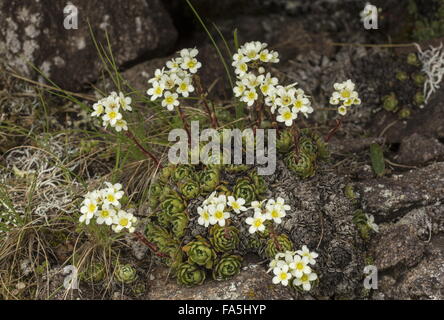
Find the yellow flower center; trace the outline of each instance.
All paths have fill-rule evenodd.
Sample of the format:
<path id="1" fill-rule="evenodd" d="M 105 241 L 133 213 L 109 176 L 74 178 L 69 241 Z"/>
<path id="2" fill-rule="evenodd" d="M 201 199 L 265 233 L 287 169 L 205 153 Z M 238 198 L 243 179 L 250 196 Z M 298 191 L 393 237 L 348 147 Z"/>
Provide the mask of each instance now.
<path id="1" fill-rule="evenodd" d="M 107 194 L 107 200 L 110 202 L 114 202 L 115 200 L 115 196 L 113 194 L 109 194 L 108 196 Z"/>
<path id="2" fill-rule="evenodd" d="M 215 218 L 218 219 L 218 220 L 223 218 L 224 216 L 224 215 L 223 211 L 216 211 L 215 214 Z"/>
<path id="3" fill-rule="evenodd" d="M 263 223 L 260 219 L 256 219 L 254 222 L 254 226 L 257 228 L 261 226 Z"/>
<path id="4" fill-rule="evenodd" d="M 183 83 L 180 85 L 180 89 L 183 91 L 186 91 L 188 87 L 189 86 L 185 83 Z"/>
<path id="5" fill-rule="evenodd" d="M 297 109 L 301 109 L 303 105 L 302 102 L 303 101 L 297 100 L 294 104 L 294 105 Z"/>
<path id="6" fill-rule="evenodd" d="M 88 208 L 89 212 L 95 212 L 97 207 L 96 205 L 91 203 L 92 204 L 89 204 Z"/>
<path id="7" fill-rule="evenodd" d="M 109 217 L 110 214 L 108 210 L 103 210 L 101 211 L 101 215 L 104 219 L 105 218 Z"/>
<path id="8" fill-rule="evenodd" d="M 282 98 L 282 101 L 284 105 L 288 105 L 291 101 L 291 98 L 287 96 L 286 96 Z"/>
<path id="9" fill-rule="evenodd" d="M 233 202 L 232 204 L 232 208 L 235 209 L 239 209 L 240 207 L 240 206 L 237 202 Z"/>
<path id="10" fill-rule="evenodd" d="M 163 91 L 161 87 L 157 87 L 155 90 L 155 94 L 157 95 L 161 95 Z"/>
<path id="11" fill-rule="evenodd" d="M 204 220 L 208 220 L 210 217 L 208 213 L 209 212 L 204 212 L 202 215 L 202 216 Z"/>
<path id="12" fill-rule="evenodd" d="M 256 96 L 254 92 L 250 92 L 248 94 L 248 98 L 251 100 L 253 100 L 257 97 Z"/>
<path id="13" fill-rule="evenodd" d="M 239 68 L 241 69 L 239 70 L 246 72 L 248 68 L 247 64 L 243 63 L 244 64 L 241 64 Z"/>
<path id="14" fill-rule="evenodd" d="M 110 119 L 115 119 L 117 117 L 117 113 L 114 111 L 110 111 L 108 115 Z"/>
<path id="15" fill-rule="evenodd" d="M 278 218 L 279 216 L 279 212 L 277 210 L 273 209 L 271 213 L 271 216 L 274 218 Z"/>
<path id="16" fill-rule="evenodd" d="M 341 95 L 344 99 L 349 98 L 350 98 L 351 94 L 352 93 L 348 90 L 343 90 L 341 93 Z"/>
<path id="17" fill-rule="evenodd" d="M 196 62 L 194 60 L 190 60 L 187 64 L 188 68 L 192 69 L 193 68 L 196 66 Z"/>
<path id="18" fill-rule="evenodd" d="M 288 277 L 287 273 L 281 273 L 280 276 L 281 281 L 282 280 L 286 280 Z"/>
<path id="19" fill-rule="evenodd" d="M 257 54 L 256 51 L 252 50 L 250 50 L 247 54 L 247 56 L 248 58 L 253 59 L 255 58 Z"/>
<path id="20" fill-rule="evenodd" d="M 171 96 L 167 97 L 165 99 L 168 104 L 172 104 L 173 103 L 175 99 Z"/>
<path id="21" fill-rule="evenodd" d="M 124 227 L 128 225 L 129 221 L 127 218 L 121 218 L 119 222 L 120 225 Z"/>
<path id="22" fill-rule="evenodd" d="M 267 54 L 264 52 L 263 51 L 260 55 L 260 60 L 262 61 L 266 61 L 267 59 Z"/>
<path id="23" fill-rule="evenodd" d="M 302 282 L 307 282 L 308 280 L 308 276 L 309 275 L 305 274 L 304 275 L 303 274 L 301 278 L 300 278 Z"/>
<path id="24" fill-rule="evenodd" d="M 296 269 L 301 270 L 305 269 L 304 268 L 304 264 L 300 262 L 298 264 L 297 262 Z"/>
<path id="25" fill-rule="evenodd" d="M 291 120 L 292 118 L 292 113 L 288 111 L 283 114 L 283 118 L 286 120 Z"/>

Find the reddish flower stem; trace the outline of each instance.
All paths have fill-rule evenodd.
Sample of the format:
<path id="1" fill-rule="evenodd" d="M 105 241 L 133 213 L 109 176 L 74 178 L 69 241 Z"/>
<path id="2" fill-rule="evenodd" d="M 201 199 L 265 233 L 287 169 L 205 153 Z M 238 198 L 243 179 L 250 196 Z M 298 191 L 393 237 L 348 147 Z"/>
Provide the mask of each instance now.
<path id="1" fill-rule="evenodd" d="M 328 134 L 325 138 L 325 142 L 328 142 L 334 135 L 339 129 L 342 125 L 342 118 L 340 119 L 336 119 L 336 123 L 335 127 L 334 127 L 330 130 Z"/>
<path id="2" fill-rule="evenodd" d="M 142 152 L 155 162 L 158 167 L 161 168 L 162 168 L 162 166 L 160 162 L 157 157 L 156 157 L 150 152 L 143 147 L 131 131 L 127 131 L 126 134 L 127 137 L 131 139 Z"/>
<path id="3" fill-rule="evenodd" d="M 169 258 L 169 256 L 161 252 L 159 252 L 158 247 L 153 244 L 147 240 L 145 236 L 139 232 L 135 232 L 134 234 L 139 241 L 145 245 L 156 255 L 160 257 L 165 257 Z"/>

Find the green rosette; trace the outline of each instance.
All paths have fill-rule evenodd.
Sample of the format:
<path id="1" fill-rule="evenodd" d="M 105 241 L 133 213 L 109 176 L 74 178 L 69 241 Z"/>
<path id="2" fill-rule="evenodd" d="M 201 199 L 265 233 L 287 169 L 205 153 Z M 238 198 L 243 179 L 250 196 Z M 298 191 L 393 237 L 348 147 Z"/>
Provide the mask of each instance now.
<path id="1" fill-rule="evenodd" d="M 242 257 L 237 255 L 223 255 L 220 259 L 216 264 L 213 269 L 212 275 L 214 280 L 221 281 L 226 280 L 240 273 L 241 269 L 242 261 Z"/>
<path id="2" fill-rule="evenodd" d="M 164 210 L 160 210 L 156 215 L 157 220 L 160 226 L 165 227 L 163 228 L 168 228 L 170 224 L 172 218 L 172 214 Z"/>
<path id="3" fill-rule="evenodd" d="M 218 225 L 214 225 L 210 230 L 210 236 L 209 238 L 210 242 L 216 251 L 221 253 L 231 251 L 237 249 L 239 244 L 239 230 L 233 226 L 229 226 L 221 227 Z"/>
<path id="4" fill-rule="evenodd" d="M 183 258 L 184 254 L 179 245 L 173 242 L 170 242 L 163 248 L 162 253 L 168 255 L 168 258 L 163 258 L 163 262 L 169 267 L 174 270 L 177 270 L 178 266 L 183 262 Z"/>
<path id="5" fill-rule="evenodd" d="M 152 184 L 150 188 L 150 193 L 149 204 L 150 208 L 156 208 L 158 205 L 160 201 L 160 198 L 163 192 L 164 185 L 160 182 L 159 181 L 157 182 Z"/>
<path id="6" fill-rule="evenodd" d="M 279 153 L 285 154 L 291 151 L 294 145 L 294 138 L 292 133 L 291 130 L 286 129 L 286 130 L 281 131 L 279 136 L 276 142 L 276 148 Z"/>
<path id="7" fill-rule="evenodd" d="M 260 196 L 258 195 L 265 193 L 267 190 L 267 185 L 264 178 L 261 176 L 257 174 L 257 171 L 253 171 L 249 173 L 249 177 L 254 186 L 256 195 Z"/>
<path id="8" fill-rule="evenodd" d="M 189 287 L 199 285 L 201 285 L 205 280 L 206 275 L 205 270 L 203 270 L 194 264 L 188 263 L 186 262 L 179 265 L 176 272 L 177 282 L 179 285 L 183 285 Z"/>
<path id="9" fill-rule="evenodd" d="M 272 238 L 268 240 L 266 246 L 265 250 L 265 254 L 268 259 L 274 259 L 277 253 L 282 252 L 289 251 L 293 251 L 293 244 L 286 234 L 281 234 L 280 235 L 272 237 Z"/>
<path id="10" fill-rule="evenodd" d="M 127 264 L 123 265 L 119 263 L 116 267 L 115 274 L 116 279 L 120 282 L 125 284 L 129 284 L 133 282 L 137 279 L 137 273 L 135 268 L 129 264 Z"/>
<path id="11" fill-rule="evenodd" d="M 185 234 L 186 229 L 188 226 L 189 220 L 188 216 L 185 212 L 181 212 L 179 213 L 173 214 L 171 218 L 171 226 L 172 226 L 171 230 L 173 234 L 177 239 L 181 239 Z"/>
<path id="12" fill-rule="evenodd" d="M 91 282 L 96 283 L 101 281 L 105 278 L 106 270 L 106 269 L 103 263 L 99 262 L 95 262 L 90 264 L 89 264 L 86 269 L 82 272 L 80 274 L 80 280 L 88 282 Z"/>
<path id="13" fill-rule="evenodd" d="M 200 189 L 205 192 L 211 192 L 215 190 L 216 188 L 220 183 L 220 170 L 215 168 L 209 168 L 205 169 L 200 172 L 199 177 Z"/>
<path id="14" fill-rule="evenodd" d="M 235 186 L 234 187 L 233 192 L 233 196 L 236 198 L 243 198 L 246 202 L 247 206 L 252 201 L 256 199 L 256 190 L 254 184 L 250 179 L 246 178 L 241 178 L 239 179 L 238 179 Z"/>
<path id="15" fill-rule="evenodd" d="M 166 167 L 162 168 L 159 174 L 159 180 L 162 182 L 166 183 L 168 182 L 175 171 L 175 166 L 171 165 L 170 165 Z"/>
<path id="16" fill-rule="evenodd" d="M 166 248 L 172 245 L 172 243 L 175 243 L 173 236 L 164 228 L 150 221 L 147 225 L 145 232 L 145 235 L 148 241 L 154 244 L 158 247 L 159 251 L 163 252 Z"/>
<path id="17" fill-rule="evenodd" d="M 173 174 L 172 175 L 173 180 L 176 182 L 180 182 L 186 180 L 195 178 L 194 177 L 194 171 L 192 166 L 188 165 L 177 165 L 175 169 Z"/>
<path id="18" fill-rule="evenodd" d="M 186 207 L 186 205 L 183 200 L 179 197 L 173 196 L 168 196 L 161 204 L 161 209 L 165 211 L 166 213 L 170 215 L 184 211 Z"/>
<path id="19" fill-rule="evenodd" d="M 189 200 L 197 198 L 200 194 L 200 188 L 199 183 L 192 180 L 188 180 L 184 182 L 179 184 L 179 190 L 182 195 L 185 199 Z"/>
<path id="20" fill-rule="evenodd" d="M 314 162 L 315 160 L 312 154 L 308 154 L 300 152 L 297 156 L 294 151 L 288 154 L 284 161 L 288 168 L 299 176 L 304 179 L 311 177 L 315 174 L 315 169 Z"/>
<path id="21" fill-rule="evenodd" d="M 197 265 L 206 267 L 207 269 L 211 269 L 214 264 L 216 256 L 215 251 L 212 249 L 210 244 L 203 238 L 199 237 L 197 240 L 190 242 L 185 246 L 183 247 L 183 251 L 187 253 L 188 257 L 188 262 L 197 264 Z"/>

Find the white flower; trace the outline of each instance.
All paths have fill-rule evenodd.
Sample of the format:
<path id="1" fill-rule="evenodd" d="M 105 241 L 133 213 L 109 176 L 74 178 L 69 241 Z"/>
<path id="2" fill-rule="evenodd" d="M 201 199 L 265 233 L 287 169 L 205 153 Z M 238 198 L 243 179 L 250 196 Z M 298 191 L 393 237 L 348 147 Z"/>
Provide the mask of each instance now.
<path id="1" fill-rule="evenodd" d="M 181 65 L 181 68 L 185 70 L 189 70 L 190 73 L 196 73 L 197 71 L 202 65 L 197 59 L 190 56 L 187 56 L 183 58 L 183 61 Z"/>
<path id="2" fill-rule="evenodd" d="M 293 284 L 296 286 L 301 286 L 302 284 L 303 290 L 307 291 L 311 290 L 311 282 L 315 281 L 317 278 L 317 277 L 316 273 L 312 273 L 314 272 L 308 274 L 304 274 L 300 277 L 293 280 Z"/>
<path id="3" fill-rule="evenodd" d="M 99 117 L 100 116 L 104 113 L 105 109 L 105 107 L 103 101 L 104 100 L 101 100 L 99 101 L 93 105 L 93 109 L 95 110 L 91 113 L 91 116 L 95 116 Z"/>
<path id="4" fill-rule="evenodd" d="M 240 77 L 245 76 L 248 70 L 248 66 L 246 62 L 244 61 L 239 61 L 241 62 L 236 63 L 235 68 L 235 73 Z"/>
<path id="5" fill-rule="evenodd" d="M 217 198 L 216 196 L 217 192 L 215 191 L 213 191 L 208 197 L 207 199 L 203 201 L 203 205 L 215 204 L 213 202 L 215 198 Z"/>
<path id="6" fill-rule="evenodd" d="M 246 90 L 246 86 L 241 82 L 243 81 L 238 81 L 237 80 L 236 85 L 233 89 L 233 91 L 236 97 L 241 97 L 245 91 Z"/>
<path id="7" fill-rule="evenodd" d="M 162 106 L 165 107 L 170 111 L 171 111 L 175 108 L 174 107 L 179 105 L 178 96 L 176 93 L 171 93 L 170 91 L 166 91 L 164 95 L 164 99 L 162 102 Z"/>
<path id="8" fill-rule="evenodd" d="M 187 78 L 180 80 L 178 83 L 177 93 L 181 94 L 184 97 L 188 97 L 190 93 L 194 91 L 194 88 L 190 82 L 191 81 Z"/>
<path id="9" fill-rule="evenodd" d="M 180 50 L 180 55 L 182 58 L 183 59 L 188 57 L 189 58 L 193 58 L 197 56 L 199 51 L 195 48 L 185 49 L 187 48 Z"/>
<path id="10" fill-rule="evenodd" d="M 374 221 L 374 217 L 373 215 L 365 214 L 365 215 L 367 219 L 367 226 L 371 229 L 376 232 L 379 232 L 379 227 Z"/>
<path id="11" fill-rule="evenodd" d="M 307 257 L 308 261 L 309 264 L 313 265 L 317 262 L 315 260 L 318 256 L 319 255 L 315 252 L 310 252 L 307 246 L 305 245 L 303 245 L 301 250 L 296 251 L 296 253 L 302 257 Z"/>
<path id="12" fill-rule="evenodd" d="M 266 200 L 261 200 L 263 201 L 258 202 L 260 201 L 252 201 L 251 204 L 251 208 L 255 210 L 254 211 L 259 213 L 262 214 L 262 212 L 263 208 L 262 208 L 265 201 Z"/>
<path id="13" fill-rule="evenodd" d="M 124 229 L 128 229 L 129 232 L 132 233 L 134 232 L 135 228 L 133 225 L 137 222 L 137 218 L 134 217 L 133 214 L 127 212 L 122 210 L 118 210 L 120 211 L 114 217 L 113 221 L 114 225 L 112 227 L 113 230 L 118 233 Z"/>
<path id="14" fill-rule="evenodd" d="M 121 92 L 120 91 L 118 98 L 120 106 L 124 111 L 132 111 L 132 107 L 130 105 L 132 101 L 133 100 L 129 97 L 125 97 L 123 93 Z"/>
<path id="15" fill-rule="evenodd" d="M 113 92 L 108 97 L 103 100 L 104 105 L 105 107 L 105 111 L 108 110 L 114 110 L 118 112 L 120 107 L 120 103 L 118 98 L 117 97 L 117 93 Z"/>
<path id="16" fill-rule="evenodd" d="M 103 200 L 105 205 L 111 205 L 116 206 L 119 204 L 119 200 L 123 197 L 124 193 L 123 191 L 115 191 L 114 188 L 110 188 L 106 190 L 104 194 L 104 200 Z"/>
<path id="17" fill-rule="evenodd" d="M 249 217 L 246 219 L 246 223 L 251 226 L 249 228 L 249 233 L 253 234 L 254 233 L 257 231 L 263 232 L 265 229 L 265 224 L 264 226 L 265 218 L 262 214 L 262 213 L 256 211 L 253 217 Z"/>
<path id="18" fill-rule="evenodd" d="M 282 265 L 281 267 L 277 267 L 273 269 L 273 274 L 274 272 L 275 276 L 272 280 L 273 284 L 277 284 L 281 283 L 283 286 L 287 286 L 288 284 L 289 278 L 290 280 L 292 276 L 289 272 L 288 273 L 289 269 L 288 265 Z"/>
<path id="19" fill-rule="evenodd" d="M 248 106 L 252 106 L 257 99 L 258 98 L 258 94 L 257 94 L 256 90 L 252 89 L 245 91 L 241 99 L 241 101 L 246 102 Z"/>
<path id="20" fill-rule="evenodd" d="M 147 93 L 147 94 L 151 96 L 151 101 L 153 101 L 162 96 L 165 88 L 165 86 L 163 83 L 163 82 L 154 81 L 153 83 L 153 87 L 148 90 Z"/>
<path id="21" fill-rule="evenodd" d="M 198 207 L 197 210 L 199 215 L 198 222 L 199 225 L 204 225 L 202 226 L 208 227 L 210 223 L 210 219 L 211 217 L 206 206 L 202 207 Z"/>
<path id="22" fill-rule="evenodd" d="M 251 89 L 253 89 L 260 85 L 263 81 L 264 80 L 264 76 L 262 75 L 257 76 L 252 73 L 249 73 L 242 78 L 242 83 L 247 87 Z"/>
<path id="23" fill-rule="evenodd" d="M 217 223 L 221 227 L 225 226 L 225 220 L 229 218 L 231 213 L 223 211 L 225 210 L 225 205 L 221 203 L 221 204 L 214 205 L 210 205 L 208 208 L 210 215 L 210 224 L 213 225 Z"/>
<path id="24" fill-rule="evenodd" d="M 279 224 L 283 221 L 282 220 L 281 218 L 285 217 L 286 214 L 284 210 L 278 205 L 274 205 L 270 206 L 267 206 L 265 216 L 267 220 L 272 220 L 276 223 Z"/>
<path id="25" fill-rule="evenodd" d="M 108 124 L 108 122 L 111 126 L 115 126 L 115 125 L 117 121 L 122 119 L 122 114 L 118 112 L 118 109 L 110 108 L 106 108 L 105 113 L 105 114 L 102 118 L 104 122 Z"/>
<path id="26" fill-rule="evenodd" d="M 181 58 L 174 58 L 168 61 L 167 61 L 166 65 L 168 69 L 172 72 L 176 72 L 180 70 L 180 66 L 183 61 Z"/>
<path id="27" fill-rule="evenodd" d="M 236 199 L 232 196 L 229 196 L 228 199 L 228 204 L 236 213 L 240 213 L 241 211 L 245 211 L 248 209 L 242 205 L 246 204 L 244 203 L 246 202 L 245 199 L 241 198 Z"/>
<path id="28" fill-rule="evenodd" d="M 278 109 L 279 114 L 276 119 L 279 122 L 284 122 L 286 126 L 291 126 L 293 122 L 297 117 L 297 113 L 294 107 L 291 111 L 290 108 L 286 107 L 282 107 Z"/>
<path id="29" fill-rule="evenodd" d="M 308 265 L 308 258 L 306 257 L 302 257 L 302 259 L 299 255 L 295 255 L 293 263 L 290 263 L 290 268 L 292 273 L 296 278 L 300 278 L 304 274 L 308 274 L 312 272 L 311 268 Z"/>
<path id="30" fill-rule="evenodd" d="M 262 44 L 259 42 L 247 42 L 249 43 L 245 43 L 240 49 L 241 51 L 244 55 L 247 62 L 249 61 L 253 61 L 259 59 L 259 52 L 260 52 L 262 48 Z"/>
<path id="31" fill-rule="evenodd" d="M 111 206 L 107 205 L 103 205 L 101 210 L 96 213 L 97 217 L 96 221 L 99 225 L 104 223 L 107 225 L 111 225 L 113 222 L 116 212 Z"/>
<path id="32" fill-rule="evenodd" d="M 342 106 L 338 107 L 338 113 L 343 116 L 346 115 L 347 111 L 347 108 L 345 106 Z"/>
<path id="33" fill-rule="evenodd" d="M 83 205 L 80 210 L 82 214 L 79 219 L 81 223 L 85 222 L 85 224 L 89 224 L 91 219 L 95 216 L 94 215 L 98 210 L 98 205 L 96 201 L 92 199 L 88 198 L 84 200 Z"/>
<path id="34" fill-rule="evenodd" d="M 277 91 L 278 98 L 277 96 L 276 102 L 277 104 L 283 107 L 287 107 L 293 104 L 294 103 L 296 90 L 292 88 L 288 89 L 283 87 L 279 87 Z"/>
<path id="35" fill-rule="evenodd" d="M 164 74 L 164 68 L 160 69 L 156 69 L 155 71 L 155 74 L 153 78 L 152 78 L 147 82 L 151 83 L 160 82 Z"/>
<path id="36" fill-rule="evenodd" d="M 127 123 L 126 120 L 120 119 L 121 120 L 117 120 L 115 125 L 114 127 L 117 132 L 119 132 L 123 130 L 123 131 L 127 131 L 128 129 Z"/>
<path id="37" fill-rule="evenodd" d="M 266 63 L 271 61 L 273 58 L 273 56 L 268 49 L 263 49 L 259 54 L 259 60 Z"/>

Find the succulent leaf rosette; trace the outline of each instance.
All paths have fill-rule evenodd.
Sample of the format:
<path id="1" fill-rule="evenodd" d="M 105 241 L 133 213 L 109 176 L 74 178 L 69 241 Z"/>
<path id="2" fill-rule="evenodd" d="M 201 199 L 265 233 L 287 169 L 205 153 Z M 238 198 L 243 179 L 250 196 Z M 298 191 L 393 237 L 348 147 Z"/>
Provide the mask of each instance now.
<path id="1" fill-rule="evenodd" d="M 284 160 L 288 168 L 294 172 L 299 176 L 304 179 L 312 177 L 315 173 L 314 158 L 312 154 L 308 154 L 299 152 L 297 155 L 294 151 L 288 154 Z"/>
<path id="2" fill-rule="evenodd" d="M 288 251 L 292 251 L 293 249 L 293 244 L 286 234 L 281 234 L 276 236 L 272 236 L 267 242 L 267 244 L 265 250 L 265 254 L 267 258 L 272 259 L 275 257 L 277 253 Z"/>
<path id="3" fill-rule="evenodd" d="M 185 234 L 186 228 L 188 227 L 189 219 L 186 213 L 182 212 L 181 212 L 173 215 L 172 215 L 171 219 L 172 231 L 175 237 L 179 239 L 181 239 Z"/>
<path id="4" fill-rule="evenodd" d="M 189 180 L 179 184 L 179 188 L 180 192 L 185 199 L 189 200 L 194 199 L 198 197 L 200 193 L 200 187 L 198 183 L 192 180 Z"/>
<path id="5" fill-rule="evenodd" d="M 193 241 L 188 243 L 187 245 L 183 247 L 183 251 L 187 253 L 188 257 L 188 263 L 194 263 L 200 266 L 204 266 L 205 268 L 210 269 L 213 267 L 216 256 L 216 254 L 209 243 L 202 237 L 198 237 L 197 239 Z"/>
<path id="6" fill-rule="evenodd" d="M 176 272 L 177 282 L 179 285 L 183 285 L 189 287 L 193 286 L 200 285 L 205 281 L 206 276 L 206 272 L 197 265 L 190 263 L 186 262 L 179 265 Z"/>
<path id="7" fill-rule="evenodd" d="M 214 279 L 219 281 L 226 280 L 240 273 L 242 262 L 242 257 L 237 255 L 228 255 L 228 254 L 221 257 L 220 259 L 216 264 L 213 269 L 212 275 Z"/>
<path id="8" fill-rule="evenodd" d="M 209 169 L 211 168 L 207 168 L 200 172 L 199 176 L 199 180 L 200 186 L 202 191 L 207 192 L 211 192 L 216 189 L 216 188 L 220 183 L 220 169 L 215 168 Z"/>
<path id="9" fill-rule="evenodd" d="M 181 212 L 185 211 L 186 205 L 182 199 L 178 197 L 172 196 L 170 196 L 161 203 L 161 209 L 168 213 L 169 214 L 173 214 Z"/>
<path id="10" fill-rule="evenodd" d="M 80 273 L 80 279 L 87 282 L 92 282 L 96 283 L 101 281 L 105 278 L 106 270 L 104 264 L 100 262 L 95 262 L 90 264 L 85 268 L 87 269 Z"/>
<path id="11" fill-rule="evenodd" d="M 243 198 L 247 204 L 251 203 L 256 197 L 256 191 L 254 185 L 250 179 L 246 178 L 239 178 L 234 188 L 233 192 L 233 196 L 237 198 Z"/>
<path id="12" fill-rule="evenodd" d="M 127 264 L 123 265 L 119 263 L 116 267 L 115 273 L 116 279 L 120 282 L 125 284 L 129 284 L 133 282 L 137 279 L 137 273 L 135 268 L 129 264 Z"/>
<path id="13" fill-rule="evenodd" d="M 286 129 L 281 131 L 278 138 L 276 142 L 276 148 L 279 153 L 283 153 L 283 154 L 287 153 L 291 151 L 294 145 L 294 138 L 292 133 L 290 129 Z"/>
<path id="14" fill-rule="evenodd" d="M 193 166 L 185 165 L 178 165 L 175 169 L 172 175 L 173 180 L 176 182 L 184 181 L 185 180 L 194 178 L 194 171 L 192 167 Z"/>
<path id="15" fill-rule="evenodd" d="M 210 241 L 212 245 L 217 252 L 226 252 L 234 250 L 238 248 L 239 242 L 239 230 L 233 226 L 229 226 L 221 227 L 218 225 L 214 225 L 210 230 Z"/>

